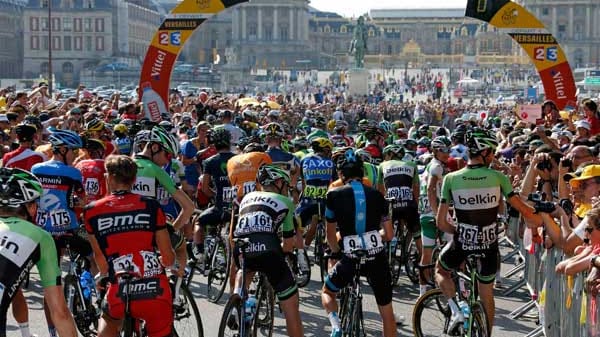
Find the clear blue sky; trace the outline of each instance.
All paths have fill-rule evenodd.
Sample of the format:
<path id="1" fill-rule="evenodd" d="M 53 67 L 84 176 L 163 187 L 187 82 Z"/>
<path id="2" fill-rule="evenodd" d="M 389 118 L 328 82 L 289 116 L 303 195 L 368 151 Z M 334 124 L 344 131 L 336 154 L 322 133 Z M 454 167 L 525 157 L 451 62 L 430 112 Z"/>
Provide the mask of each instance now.
<path id="1" fill-rule="evenodd" d="M 466 6 L 467 0 L 424 0 L 420 1 L 416 0 L 378 0 L 374 1 L 360 0 L 310 0 L 310 6 L 323 11 L 335 12 L 347 17 L 358 16 L 368 12 L 371 9 L 378 9 L 387 8 L 391 9 L 410 8 L 465 8 Z"/>

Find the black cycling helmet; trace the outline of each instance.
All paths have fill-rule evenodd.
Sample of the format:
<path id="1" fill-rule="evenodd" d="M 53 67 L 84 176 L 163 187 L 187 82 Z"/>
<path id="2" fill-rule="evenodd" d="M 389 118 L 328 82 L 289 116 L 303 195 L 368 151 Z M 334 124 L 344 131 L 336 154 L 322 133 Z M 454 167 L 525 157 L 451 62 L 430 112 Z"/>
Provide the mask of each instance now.
<path id="1" fill-rule="evenodd" d="M 32 173 L 16 168 L 0 168 L 0 206 L 5 207 L 17 208 L 21 205 L 32 202 L 39 198 L 43 193 L 43 189 L 41 184 L 38 180 Z"/>
<path id="2" fill-rule="evenodd" d="M 28 124 L 19 124 L 15 129 L 16 134 L 19 141 L 22 142 L 27 142 L 32 141 L 34 136 L 37 131 L 37 129 L 34 125 Z"/>
<path id="3" fill-rule="evenodd" d="M 273 122 L 268 124 L 264 127 L 264 132 L 265 136 L 281 138 L 285 136 L 285 132 L 282 126 L 278 123 Z"/>
<path id="4" fill-rule="evenodd" d="M 219 148 L 220 147 L 229 147 L 231 144 L 231 133 L 226 129 L 220 127 L 218 128 L 213 128 L 208 137 L 209 137 L 209 142 Z"/>
<path id="5" fill-rule="evenodd" d="M 289 173 L 277 166 L 272 164 L 266 164 L 261 166 L 258 171 L 256 179 L 260 185 L 264 186 L 274 184 L 278 179 L 282 179 L 289 185 L 291 181 Z"/>
<path id="6" fill-rule="evenodd" d="M 338 170 L 352 169 L 361 168 L 363 167 L 363 162 L 361 158 L 356 153 L 353 148 L 349 148 L 349 149 L 343 152 L 343 154 L 336 156 L 336 161 L 335 163 Z"/>

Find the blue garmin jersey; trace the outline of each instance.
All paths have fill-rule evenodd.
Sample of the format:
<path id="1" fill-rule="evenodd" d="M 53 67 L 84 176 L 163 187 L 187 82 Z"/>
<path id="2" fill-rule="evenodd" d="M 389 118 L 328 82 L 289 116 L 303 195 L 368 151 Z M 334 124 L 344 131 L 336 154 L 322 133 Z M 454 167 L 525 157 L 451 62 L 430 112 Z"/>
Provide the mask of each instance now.
<path id="1" fill-rule="evenodd" d="M 44 190 L 42 197 L 38 201 L 37 224 L 50 233 L 61 233 L 70 230 L 78 229 L 79 227 L 77 216 L 74 210 L 75 200 L 76 195 L 83 195 L 84 191 L 82 183 L 82 176 L 80 171 L 74 167 L 66 165 L 60 161 L 53 160 L 37 164 L 32 167 L 31 171 L 40 181 Z"/>

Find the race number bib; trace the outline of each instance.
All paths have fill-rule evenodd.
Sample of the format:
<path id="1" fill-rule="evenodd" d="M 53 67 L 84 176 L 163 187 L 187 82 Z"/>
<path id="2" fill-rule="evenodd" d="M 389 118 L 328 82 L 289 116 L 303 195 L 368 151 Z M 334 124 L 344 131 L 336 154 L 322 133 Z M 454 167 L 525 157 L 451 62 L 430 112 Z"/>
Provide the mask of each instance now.
<path id="1" fill-rule="evenodd" d="M 68 227 L 70 224 L 70 219 L 69 214 L 66 210 L 62 209 L 57 209 L 59 210 L 54 210 L 49 213 L 49 217 L 51 225 L 54 228 L 61 228 Z"/>
<path id="2" fill-rule="evenodd" d="M 327 194 L 327 187 L 325 186 L 314 186 L 307 185 L 304 189 L 303 196 L 309 198 L 325 198 Z"/>
<path id="3" fill-rule="evenodd" d="M 379 231 L 375 230 L 364 233 L 361 235 L 353 235 L 344 237 L 343 242 L 344 249 L 344 253 L 348 254 L 352 254 L 352 252 L 359 249 L 368 250 L 370 255 L 378 252 L 385 247 L 381 236 Z"/>
<path id="4" fill-rule="evenodd" d="M 426 196 L 421 196 L 419 199 L 419 209 L 420 213 L 428 213 L 432 212 L 431 207 L 429 202 L 429 198 L 425 195 Z"/>
<path id="5" fill-rule="evenodd" d="M 490 245 L 497 241 L 496 224 L 488 225 L 490 226 L 480 227 L 462 223 L 459 223 L 458 228 L 458 241 L 465 246 L 469 247 L 474 250 L 475 249 L 488 249 Z"/>
<path id="6" fill-rule="evenodd" d="M 256 182 L 254 181 L 248 181 L 243 184 L 243 191 L 244 195 L 248 194 L 252 192 L 256 191 Z"/>
<path id="7" fill-rule="evenodd" d="M 271 216 L 265 212 L 259 211 L 245 214 L 240 216 L 235 232 L 236 235 L 242 235 L 261 232 L 273 233 L 273 220 Z"/>
<path id="8" fill-rule="evenodd" d="M 85 183 L 85 188 L 86 194 L 91 195 L 97 195 L 100 191 L 100 184 L 97 178 L 88 178 Z"/>
<path id="9" fill-rule="evenodd" d="M 127 254 L 117 258 L 112 261 L 114 273 L 139 273 L 140 271 L 138 266 L 134 263 L 133 258 L 133 254 Z"/>
<path id="10" fill-rule="evenodd" d="M 224 203 L 231 203 L 237 196 L 237 187 L 224 187 L 223 190 L 222 194 L 222 198 Z"/>
<path id="11" fill-rule="evenodd" d="M 413 193 L 412 188 L 404 186 L 400 187 L 394 187 L 388 188 L 386 194 L 386 198 L 398 201 L 412 201 L 413 199 Z"/>
<path id="12" fill-rule="evenodd" d="M 151 251 L 140 251 L 140 255 L 142 256 L 144 263 L 144 277 L 149 277 L 157 275 L 162 273 L 162 266 L 159 261 L 158 257 L 156 253 Z"/>

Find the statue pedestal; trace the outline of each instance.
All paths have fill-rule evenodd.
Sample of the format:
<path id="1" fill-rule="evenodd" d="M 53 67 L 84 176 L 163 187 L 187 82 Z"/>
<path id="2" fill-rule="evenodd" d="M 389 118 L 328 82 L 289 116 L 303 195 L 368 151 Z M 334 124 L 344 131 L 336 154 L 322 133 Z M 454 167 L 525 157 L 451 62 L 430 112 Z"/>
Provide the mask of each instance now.
<path id="1" fill-rule="evenodd" d="M 367 95 L 369 92 L 368 83 L 370 74 L 368 70 L 364 69 L 350 69 L 348 72 L 348 93 L 353 96 L 360 96 Z"/>

